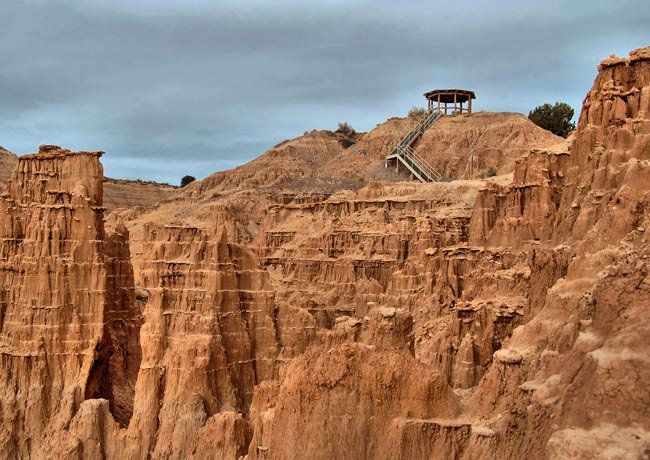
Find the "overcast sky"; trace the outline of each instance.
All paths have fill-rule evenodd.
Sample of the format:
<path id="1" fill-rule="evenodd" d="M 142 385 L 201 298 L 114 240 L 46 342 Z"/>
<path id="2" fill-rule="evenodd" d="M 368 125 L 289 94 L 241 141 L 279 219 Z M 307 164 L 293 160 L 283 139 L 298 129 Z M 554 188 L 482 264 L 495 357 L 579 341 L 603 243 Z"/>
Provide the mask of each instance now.
<path id="1" fill-rule="evenodd" d="M 612 53 L 625 56 L 629 50 L 650 45 L 650 7 L 647 0 L 499 1 L 414 1 L 402 0 L 344 1 L 72 0 L 0 0 L 0 144 L 18 154 L 33 152 L 44 142 L 78 150 L 104 150 L 105 175 L 113 177 L 150 179 L 176 183 L 185 173 L 201 178 L 215 171 L 230 168 L 254 158 L 274 144 L 312 129 L 335 129 L 339 121 L 346 121 L 359 131 L 368 130 L 392 116 L 403 116 L 412 105 L 424 105 L 423 91 L 451 86 L 472 89 L 477 93 L 475 109 L 526 112 L 542 102 L 568 101 L 578 113 L 581 101 L 593 82 L 598 62 Z"/>

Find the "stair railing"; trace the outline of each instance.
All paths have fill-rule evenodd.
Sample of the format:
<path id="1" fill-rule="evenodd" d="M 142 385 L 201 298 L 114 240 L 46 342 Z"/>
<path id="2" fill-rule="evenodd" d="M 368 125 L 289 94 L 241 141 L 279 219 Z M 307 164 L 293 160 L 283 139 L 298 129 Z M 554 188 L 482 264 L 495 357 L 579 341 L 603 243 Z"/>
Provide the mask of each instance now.
<path id="1" fill-rule="evenodd" d="M 435 111 L 424 114 L 418 121 L 415 127 L 405 134 L 402 138 L 397 140 L 391 145 L 390 150 L 389 157 L 393 156 L 397 157 L 412 168 L 419 170 L 416 173 L 421 181 L 425 182 L 442 181 L 442 176 L 426 162 L 423 158 L 416 154 L 415 150 L 412 148 L 412 144 L 438 119 L 442 116 L 442 112 L 435 110 Z"/>

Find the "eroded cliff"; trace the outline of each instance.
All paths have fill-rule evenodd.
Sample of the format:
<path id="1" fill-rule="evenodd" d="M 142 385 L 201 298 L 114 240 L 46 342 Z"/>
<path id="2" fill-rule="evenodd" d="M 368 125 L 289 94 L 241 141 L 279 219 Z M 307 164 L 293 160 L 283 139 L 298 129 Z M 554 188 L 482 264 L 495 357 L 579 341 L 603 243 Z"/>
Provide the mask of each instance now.
<path id="1" fill-rule="evenodd" d="M 140 316 L 135 300 L 126 229 L 119 235 L 106 235 L 103 224 L 100 152 L 71 152 L 43 145 L 39 154 L 20 157 L 8 186 L 0 198 L 2 275 L 0 279 L 0 342 L 2 358 L 0 412 L 2 423 L 0 443 L 7 458 L 26 458 L 46 451 L 49 437 L 65 428 L 86 398 L 107 398 L 117 421 L 127 423 L 132 414 L 135 379 L 140 362 L 138 335 Z"/>

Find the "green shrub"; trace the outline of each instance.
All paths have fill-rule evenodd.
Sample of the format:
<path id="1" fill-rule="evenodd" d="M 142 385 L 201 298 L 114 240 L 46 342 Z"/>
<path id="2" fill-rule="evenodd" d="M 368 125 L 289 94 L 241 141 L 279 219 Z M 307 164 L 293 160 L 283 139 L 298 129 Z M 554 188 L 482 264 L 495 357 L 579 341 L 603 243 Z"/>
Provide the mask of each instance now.
<path id="1" fill-rule="evenodd" d="M 335 132 L 340 133 L 347 136 L 351 136 L 355 134 L 356 132 L 352 126 L 346 122 L 343 122 L 338 124 L 338 128 Z"/>
<path id="2" fill-rule="evenodd" d="M 563 102 L 557 102 L 553 105 L 547 103 L 537 107 L 529 112 L 528 118 L 534 123 L 542 128 L 552 132 L 557 135 L 566 138 L 570 132 L 575 129 L 575 124 L 571 121 L 575 111 L 567 104 Z"/>
<path id="3" fill-rule="evenodd" d="M 192 182 L 196 180 L 195 177 L 188 175 L 187 175 L 182 178 L 180 183 L 181 187 L 184 187 Z"/>

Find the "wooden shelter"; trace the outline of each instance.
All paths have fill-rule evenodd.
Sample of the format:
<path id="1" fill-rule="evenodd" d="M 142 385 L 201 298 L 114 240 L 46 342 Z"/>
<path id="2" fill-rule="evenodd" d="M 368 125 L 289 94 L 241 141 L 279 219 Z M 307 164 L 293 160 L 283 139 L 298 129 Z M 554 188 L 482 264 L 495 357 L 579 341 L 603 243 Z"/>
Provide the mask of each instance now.
<path id="1" fill-rule="evenodd" d="M 472 113 L 472 99 L 476 99 L 475 93 L 472 91 L 460 89 L 438 89 L 424 93 L 424 95 L 428 102 L 428 110 L 430 111 L 436 109 L 447 115 L 449 110 L 451 110 L 450 114 Z M 468 104 L 464 108 L 464 103 Z"/>

